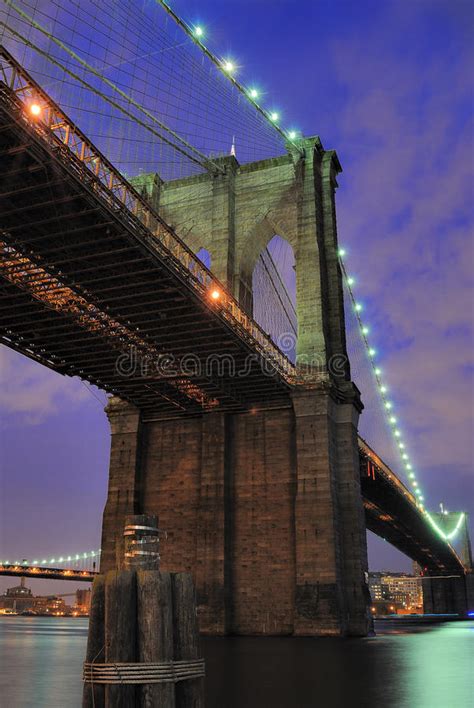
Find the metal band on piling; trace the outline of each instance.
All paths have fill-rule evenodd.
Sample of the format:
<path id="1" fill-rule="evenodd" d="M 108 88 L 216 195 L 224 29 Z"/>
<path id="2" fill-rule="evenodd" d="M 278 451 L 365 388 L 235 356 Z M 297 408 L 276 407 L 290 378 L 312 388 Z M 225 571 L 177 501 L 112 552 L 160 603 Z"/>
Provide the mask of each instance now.
<path id="1" fill-rule="evenodd" d="M 196 660 L 188 660 L 153 663 L 112 663 L 98 664 L 88 662 L 84 663 L 83 679 L 85 683 L 110 684 L 138 684 L 175 683 L 186 680 L 205 677 L 205 667 L 203 658 Z"/>
<path id="2" fill-rule="evenodd" d="M 156 516 L 149 515 L 127 516 L 124 531 L 124 564 L 126 569 L 135 570 L 142 569 L 159 570 L 160 557 L 159 550 L 159 536 L 158 521 Z"/>

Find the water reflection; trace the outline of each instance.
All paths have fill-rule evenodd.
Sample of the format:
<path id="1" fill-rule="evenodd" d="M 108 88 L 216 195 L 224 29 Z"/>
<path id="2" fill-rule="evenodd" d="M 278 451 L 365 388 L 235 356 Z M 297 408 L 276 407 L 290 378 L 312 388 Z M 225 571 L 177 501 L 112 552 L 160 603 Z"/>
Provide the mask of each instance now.
<path id="1" fill-rule="evenodd" d="M 401 708 L 466 708 L 474 704 L 473 674 L 474 666 L 474 622 L 452 622 L 438 625 L 378 624 L 378 637 L 359 640 L 348 640 L 301 638 L 204 638 L 203 651 L 207 665 L 207 708 Z M 87 620 L 80 618 L 52 618 L 0 617 L 0 704 L 13 708 L 81 708 L 81 670 L 87 635 Z"/>

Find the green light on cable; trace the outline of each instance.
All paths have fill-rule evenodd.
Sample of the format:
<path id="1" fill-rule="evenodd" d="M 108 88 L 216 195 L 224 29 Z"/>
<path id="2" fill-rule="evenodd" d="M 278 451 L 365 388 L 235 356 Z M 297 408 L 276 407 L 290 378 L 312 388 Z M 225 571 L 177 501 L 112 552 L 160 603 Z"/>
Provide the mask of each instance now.
<path id="1" fill-rule="evenodd" d="M 442 538 L 446 541 L 449 541 L 455 537 L 458 532 L 461 525 L 463 521 L 465 516 L 464 512 L 461 512 L 456 524 L 452 531 L 447 534 L 443 531 L 432 517 L 427 511 L 426 513 L 427 517 L 430 523 L 440 536 Z"/>

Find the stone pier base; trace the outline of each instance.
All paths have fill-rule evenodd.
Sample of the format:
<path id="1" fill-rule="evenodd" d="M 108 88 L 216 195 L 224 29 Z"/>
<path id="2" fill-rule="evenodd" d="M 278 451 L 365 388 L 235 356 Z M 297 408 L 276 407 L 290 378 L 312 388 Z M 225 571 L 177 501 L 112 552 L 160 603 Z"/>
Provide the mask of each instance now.
<path id="1" fill-rule="evenodd" d="M 422 582 L 423 590 L 423 602 L 425 614 L 457 614 L 461 616 L 466 616 L 468 609 L 468 602 L 466 578 L 464 575 L 459 577 L 433 578 L 423 578 Z"/>
<path id="2" fill-rule="evenodd" d="M 197 589 L 200 627 L 206 634 L 277 635 L 365 635 L 369 628 L 366 537 L 359 478 L 357 443 L 357 407 L 349 395 L 346 400 L 336 397 L 330 383 L 296 390 L 290 407 L 278 409 L 263 408 L 244 413 L 212 413 L 170 420 L 142 422 L 135 408 L 113 399 L 108 407 L 112 436 L 109 495 L 104 513 L 102 571 L 120 565 L 120 545 L 125 513 L 157 513 L 161 528 L 168 533 L 161 546 L 162 570 L 192 572 Z"/>

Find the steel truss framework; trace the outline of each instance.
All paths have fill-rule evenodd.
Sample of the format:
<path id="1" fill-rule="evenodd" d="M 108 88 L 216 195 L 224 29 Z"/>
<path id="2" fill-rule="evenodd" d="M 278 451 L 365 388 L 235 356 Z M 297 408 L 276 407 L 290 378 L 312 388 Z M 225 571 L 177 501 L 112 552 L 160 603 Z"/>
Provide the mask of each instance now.
<path id="1" fill-rule="evenodd" d="M 4 49 L 0 51 L 1 100 L 2 120 L 0 151 L 3 164 L 1 267 L 5 305 L 0 310 L 6 343 L 67 374 L 80 376 L 140 406 L 145 414 L 208 409 L 218 406 L 242 407 L 259 400 L 285 399 L 297 373 L 293 365 L 174 232 L 14 60 Z M 119 354 L 130 355 L 135 372 L 125 377 L 114 366 Z M 223 362 L 215 352 L 226 355 Z M 37 115 L 30 113 L 34 104 Z"/>

